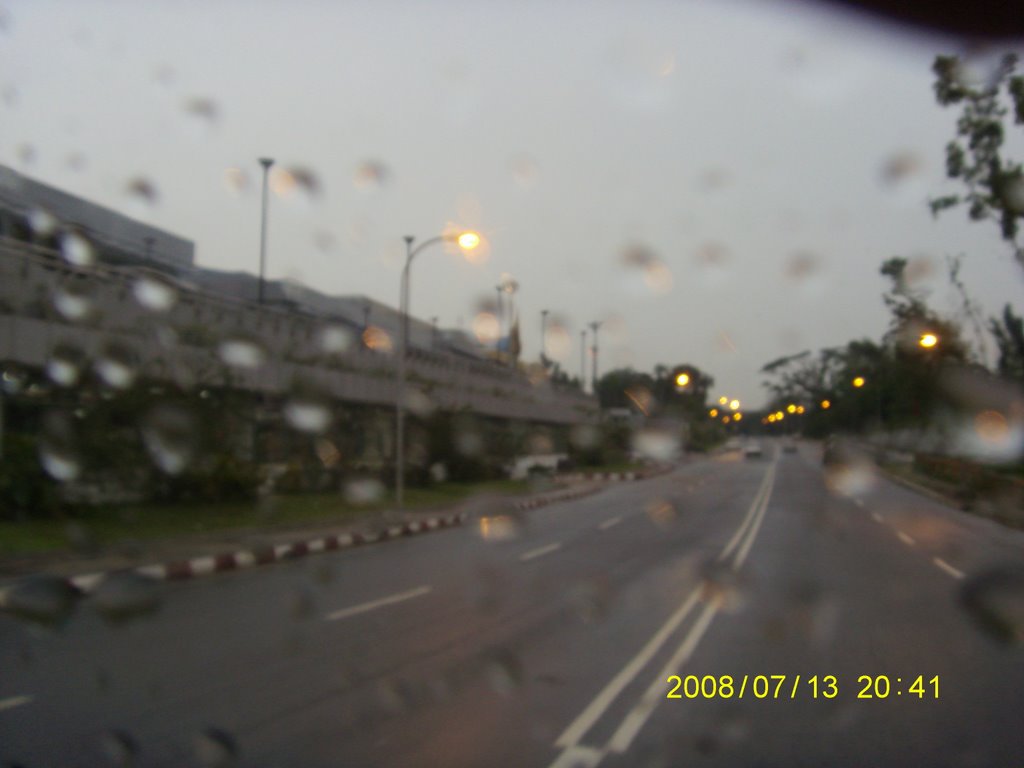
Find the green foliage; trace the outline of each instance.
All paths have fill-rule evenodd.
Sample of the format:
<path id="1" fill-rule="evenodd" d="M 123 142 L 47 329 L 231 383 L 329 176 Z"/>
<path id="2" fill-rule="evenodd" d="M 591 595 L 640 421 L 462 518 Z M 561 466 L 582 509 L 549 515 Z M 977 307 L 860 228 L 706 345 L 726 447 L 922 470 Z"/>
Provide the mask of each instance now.
<path id="1" fill-rule="evenodd" d="M 972 220 L 994 219 L 998 221 L 1002 238 L 1011 244 L 1018 262 L 1024 267 L 1024 247 L 1019 239 L 1019 223 L 1024 214 L 1024 166 L 1004 156 L 1003 147 L 1009 114 L 1007 102 L 1013 105 L 1013 120 L 1018 125 L 1024 124 L 1024 78 L 1014 75 L 1018 57 L 1008 53 L 999 62 L 990 78 L 984 83 L 973 83 L 965 64 L 956 56 L 938 56 L 933 65 L 935 94 L 939 105 L 960 107 L 956 138 L 946 146 L 946 171 L 949 178 L 958 180 L 964 188 L 964 193 L 936 198 L 929 202 L 933 215 L 964 204 Z"/>
<path id="2" fill-rule="evenodd" d="M 39 460 L 36 440 L 30 436 L 10 433 L 4 435 L 3 456 L 0 460 L 0 520 L 18 520 L 53 517 L 61 507 L 57 485 L 43 470 Z"/>
<path id="3" fill-rule="evenodd" d="M 998 371 L 1002 376 L 1024 383 L 1024 319 L 1014 313 L 1009 304 L 1004 307 L 1001 319 L 991 319 L 990 324 L 990 329 L 996 341 L 999 350 Z"/>

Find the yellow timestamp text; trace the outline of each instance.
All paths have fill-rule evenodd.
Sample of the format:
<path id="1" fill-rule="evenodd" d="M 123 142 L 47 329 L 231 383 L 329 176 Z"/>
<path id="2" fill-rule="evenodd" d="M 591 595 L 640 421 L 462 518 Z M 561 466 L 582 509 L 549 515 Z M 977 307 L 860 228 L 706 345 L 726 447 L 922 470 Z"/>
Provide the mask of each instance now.
<path id="1" fill-rule="evenodd" d="M 769 675 L 699 675 L 684 676 L 672 675 L 667 678 L 668 688 L 667 699 L 730 699 L 734 698 L 777 699 L 816 698 L 833 699 L 840 695 L 840 689 L 852 691 L 860 699 L 918 698 L 939 699 L 939 675 L 928 678 L 924 675 L 897 677 L 886 675 L 861 675 L 856 678 L 856 685 L 841 685 L 836 675 L 814 675 L 810 676 L 777 674 Z"/>

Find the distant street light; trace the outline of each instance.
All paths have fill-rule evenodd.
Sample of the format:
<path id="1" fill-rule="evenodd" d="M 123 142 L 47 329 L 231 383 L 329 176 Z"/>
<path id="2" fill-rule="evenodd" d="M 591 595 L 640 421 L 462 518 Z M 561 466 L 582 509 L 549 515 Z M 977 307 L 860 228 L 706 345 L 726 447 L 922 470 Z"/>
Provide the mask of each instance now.
<path id="1" fill-rule="evenodd" d="M 258 301 L 260 305 L 264 303 L 265 267 L 266 257 L 266 241 L 268 194 L 268 173 L 275 160 L 271 158 L 260 158 L 259 162 L 263 168 L 262 193 L 261 231 L 260 248 L 260 267 L 258 289 Z"/>
<path id="2" fill-rule="evenodd" d="M 738 410 L 740 406 L 740 402 L 738 399 L 734 399 L 729 402 L 729 408 L 734 411 Z"/>
<path id="3" fill-rule="evenodd" d="M 858 388 L 862 388 L 866 382 L 865 378 L 861 376 L 856 376 L 852 381 L 853 387 Z"/>
<path id="4" fill-rule="evenodd" d="M 402 273 L 400 291 L 398 368 L 396 403 L 396 503 L 400 511 L 403 506 L 404 474 L 404 412 L 405 366 L 408 342 L 410 277 L 410 269 L 413 258 L 428 246 L 442 242 L 451 242 L 456 244 L 464 251 L 469 251 L 479 246 L 482 240 L 476 232 L 464 231 L 460 233 L 447 232 L 424 241 L 413 249 L 414 236 L 405 236 L 407 255 L 406 262 Z"/>
<path id="5" fill-rule="evenodd" d="M 682 372 L 676 376 L 675 383 L 678 388 L 685 388 L 690 382 L 690 377 L 688 373 Z"/>
<path id="6" fill-rule="evenodd" d="M 821 401 L 820 405 L 823 410 L 828 410 L 831 406 L 831 402 L 827 399 L 825 399 Z"/>
<path id="7" fill-rule="evenodd" d="M 933 333 L 925 333 L 920 336 L 919 345 L 924 348 L 929 349 L 934 347 L 938 344 L 939 338 Z"/>

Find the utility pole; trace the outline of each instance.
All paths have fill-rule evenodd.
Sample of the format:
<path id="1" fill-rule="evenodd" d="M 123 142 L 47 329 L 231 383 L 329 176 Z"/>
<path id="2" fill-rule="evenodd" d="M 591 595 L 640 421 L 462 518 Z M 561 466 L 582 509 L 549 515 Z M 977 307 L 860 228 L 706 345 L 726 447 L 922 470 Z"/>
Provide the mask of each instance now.
<path id="1" fill-rule="evenodd" d="M 592 371 L 592 391 L 596 393 L 596 388 L 598 372 L 598 329 L 602 323 L 595 321 L 589 324 L 593 332 L 593 341 L 592 352 L 593 356 Z"/>
<path id="2" fill-rule="evenodd" d="M 580 349 L 581 358 L 580 359 L 580 383 L 581 391 L 585 391 L 586 378 L 585 371 L 586 343 L 586 330 L 585 328 L 580 331 L 581 340 Z"/>
<path id="3" fill-rule="evenodd" d="M 545 309 L 541 311 L 541 339 L 540 356 L 542 365 L 547 367 L 546 346 L 546 323 L 549 310 Z"/>
<path id="4" fill-rule="evenodd" d="M 270 168 L 273 164 L 274 160 L 270 158 L 260 158 L 259 161 L 263 169 L 262 194 L 261 233 L 260 244 L 260 266 L 258 290 L 258 302 L 262 305 L 264 302 L 265 266 L 266 260 L 266 241 L 267 219 L 268 195 L 268 173 Z"/>

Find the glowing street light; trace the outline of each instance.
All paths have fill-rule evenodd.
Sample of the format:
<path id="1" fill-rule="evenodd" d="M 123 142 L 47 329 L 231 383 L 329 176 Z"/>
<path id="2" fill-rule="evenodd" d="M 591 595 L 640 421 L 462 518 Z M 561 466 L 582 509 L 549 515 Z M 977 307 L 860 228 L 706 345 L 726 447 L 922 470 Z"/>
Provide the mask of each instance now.
<path id="1" fill-rule="evenodd" d="M 797 407 L 793 404 L 789 404 L 786 409 L 786 410 L 789 414 L 793 414 L 797 411 Z"/>
<path id="2" fill-rule="evenodd" d="M 776 421 L 780 421 L 784 419 L 784 415 L 782 411 L 778 411 L 775 413 L 775 417 Z"/>
<path id="3" fill-rule="evenodd" d="M 676 376 L 675 382 L 678 388 L 685 388 L 690 382 L 690 377 L 688 373 L 682 372 Z"/>
<path id="4" fill-rule="evenodd" d="M 723 395 L 718 400 L 719 404 L 724 406 L 728 403 L 728 399 L 727 397 Z"/>
<path id="5" fill-rule="evenodd" d="M 933 333 L 923 333 L 918 342 L 921 347 L 928 349 L 933 348 L 938 344 L 939 338 Z"/>
<path id="6" fill-rule="evenodd" d="M 738 410 L 740 406 L 740 402 L 738 399 L 734 399 L 729 402 L 729 408 L 734 411 Z"/>
<path id="7" fill-rule="evenodd" d="M 414 236 L 405 236 L 407 256 L 405 265 L 401 276 L 399 322 L 399 340 L 397 374 L 396 417 L 396 478 L 395 482 L 397 507 L 401 511 L 403 504 L 404 476 L 404 396 L 406 372 L 405 367 L 408 342 L 408 329 L 410 278 L 410 268 L 414 257 L 428 246 L 443 242 L 455 243 L 465 254 L 475 249 L 482 243 L 480 234 L 465 229 L 446 232 L 424 241 L 413 249 Z"/>
<path id="8" fill-rule="evenodd" d="M 828 410 L 831 406 L 831 402 L 827 399 L 825 399 L 821 401 L 820 406 L 823 410 Z"/>
<path id="9" fill-rule="evenodd" d="M 796 412 L 799 416 L 799 414 L 803 414 L 805 412 L 805 408 L 802 404 L 796 407 Z"/>
<path id="10" fill-rule="evenodd" d="M 736 412 L 738 413 L 734 414 L 733 419 L 736 421 L 740 421 L 742 418 L 742 413 Z"/>
<path id="11" fill-rule="evenodd" d="M 856 376 L 852 381 L 852 385 L 856 388 L 862 388 L 865 384 L 865 378 L 861 376 Z"/>
<path id="12" fill-rule="evenodd" d="M 714 408 L 712 408 L 709 413 L 710 418 L 717 418 L 719 414 L 719 413 L 718 409 Z"/>

